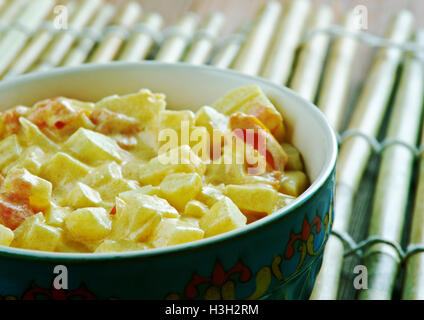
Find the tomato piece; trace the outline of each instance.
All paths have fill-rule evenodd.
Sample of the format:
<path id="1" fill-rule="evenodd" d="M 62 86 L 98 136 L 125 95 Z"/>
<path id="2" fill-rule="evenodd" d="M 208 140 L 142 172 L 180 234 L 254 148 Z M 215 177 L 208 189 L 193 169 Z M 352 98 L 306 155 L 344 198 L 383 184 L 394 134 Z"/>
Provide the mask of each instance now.
<path id="1" fill-rule="evenodd" d="M 87 121 L 90 122 L 88 118 L 89 115 L 86 110 L 80 110 L 78 107 L 74 106 L 70 100 L 63 98 L 52 98 L 39 103 L 35 106 L 33 111 L 27 118 L 36 125 L 46 134 L 51 138 L 59 139 L 61 137 L 73 134 L 79 127 L 84 125 Z M 84 116 L 86 120 L 84 122 Z"/>
<path id="2" fill-rule="evenodd" d="M 110 215 L 115 215 L 116 213 L 116 205 L 115 205 L 110 212 Z"/>
<path id="3" fill-rule="evenodd" d="M 19 120 L 20 116 L 24 116 L 28 113 L 29 109 L 29 108 L 21 106 L 19 106 L 15 108 L 7 111 L 2 114 L 2 120 L 4 127 L 4 136 L 8 136 L 13 134 L 17 134 L 19 131 L 21 126 Z"/>
<path id="4" fill-rule="evenodd" d="M 17 204 L 4 199 L 0 198 L 0 222 L 7 227 L 13 230 L 15 229 L 23 222 L 29 217 L 35 214 L 31 209 L 28 204 L 23 203 Z"/>
<path id="5" fill-rule="evenodd" d="M 261 156 L 264 157 L 268 165 L 274 170 L 278 169 L 276 168 L 274 158 L 271 152 L 267 149 L 266 150 L 266 145 L 264 146 L 260 148 L 259 144 L 261 143 L 265 143 L 266 144 L 266 140 L 265 139 L 260 137 L 258 132 L 254 132 L 253 135 L 253 141 L 248 141 L 247 136 L 247 129 L 238 129 L 233 131 L 236 136 L 241 139 L 247 144 L 252 145 L 254 149 L 258 151 Z"/>

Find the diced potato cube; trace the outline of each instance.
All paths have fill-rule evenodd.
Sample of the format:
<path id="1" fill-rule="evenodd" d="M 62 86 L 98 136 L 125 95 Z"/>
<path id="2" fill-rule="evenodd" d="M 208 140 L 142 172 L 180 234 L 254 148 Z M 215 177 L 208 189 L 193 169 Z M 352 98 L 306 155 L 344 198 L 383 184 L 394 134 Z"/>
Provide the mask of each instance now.
<path id="1" fill-rule="evenodd" d="M 160 198 L 156 196 L 152 196 L 144 194 L 137 190 L 133 191 L 127 191 L 119 194 L 119 198 L 123 200 L 131 207 L 133 206 L 136 207 L 144 212 L 156 212 L 167 218 L 177 218 L 179 215 L 178 211 L 173 207 L 164 199 Z"/>
<path id="2" fill-rule="evenodd" d="M 50 182 L 32 174 L 25 169 L 14 169 L 9 172 L 4 181 L 2 187 L 2 191 L 8 194 L 14 194 L 18 197 L 29 200 L 29 204 L 32 209 L 36 211 L 44 211 L 50 207 L 50 201 L 52 193 L 52 185 Z"/>
<path id="3" fill-rule="evenodd" d="M 186 205 L 184 209 L 183 214 L 185 216 L 199 218 L 203 217 L 207 212 L 209 210 L 207 206 L 203 203 L 199 201 L 195 200 L 190 200 Z"/>
<path id="4" fill-rule="evenodd" d="M 210 185 L 205 185 L 207 186 L 203 186 L 202 190 L 199 192 L 196 199 L 205 204 L 209 207 L 211 207 L 217 202 L 223 198 L 224 198 L 224 196 L 222 192 L 218 187 Z"/>
<path id="5" fill-rule="evenodd" d="M 199 126 L 206 127 L 210 136 L 213 137 L 213 130 L 217 130 L 221 132 L 225 132 L 228 128 L 229 121 L 228 117 L 209 106 L 205 106 L 201 108 L 196 112 L 195 126 Z"/>
<path id="6" fill-rule="evenodd" d="M 255 184 L 250 185 L 227 185 L 225 194 L 242 210 L 245 210 L 257 212 L 262 212 L 270 214 L 274 211 L 274 207 L 277 201 L 278 197 L 278 192 L 272 188 L 267 185 Z"/>
<path id="7" fill-rule="evenodd" d="M 281 177 L 280 189 L 279 190 L 280 192 L 294 197 L 298 197 L 301 194 L 307 189 L 309 184 L 307 176 L 301 171 L 285 171 Z"/>
<path id="8" fill-rule="evenodd" d="M 197 227 L 186 222 L 179 221 L 178 219 L 163 219 L 159 225 L 156 230 L 152 243 L 154 247 L 161 247 L 170 246 L 202 239 L 204 235 L 204 231 Z"/>
<path id="9" fill-rule="evenodd" d="M 59 252 L 81 253 L 89 253 L 93 251 L 93 250 L 89 248 L 89 246 L 84 243 L 79 242 L 71 238 L 72 236 L 67 232 L 62 232 L 61 234 L 61 238 L 56 248 L 56 251 Z M 92 243 L 88 243 L 92 246 Z M 97 244 L 97 242 L 93 242 L 95 243 Z"/>
<path id="10" fill-rule="evenodd" d="M 63 198 L 60 204 L 64 206 L 69 206 L 75 208 L 90 207 L 97 206 L 103 201 L 98 191 L 91 188 L 85 184 L 80 182 L 77 182 L 67 196 Z"/>
<path id="11" fill-rule="evenodd" d="M 41 177 L 42 177 L 52 182 L 55 186 L 72 181 L 76 180 L 87 175 L 90 168 L 84 164 L 70 156 L 64 153 L 60 152 L 54 155 L 48 162 L 44 163 L 41 169 Z"/>
<path id="12" fill-rule="evenodd" d="M 160 185 L 160 187 L 163 197 L 167 199 L 171 204 L 179 210 L 183 211 L 188 201 L 193 200 L 197 195 L 200 191 L 202 187 L 202 181 L 200 176 L 196 173 L 191 173 L 187 174 L 183 173 L 177 173 L 166 176 Z"/>
<path id="13" fill-rule="evenodd" d="M 21 146 L 20 146 L 16 135 L 11 135 L 0 142 L 0 169 L 2 169 L 9 164 L 19 158 L 22 152 L 22 150 Z"/>
<path id="14" fill-rule="evenodd" d="M 179 140 L 174 142 L 178 144 L 173 147 L 179 145 L 191 145 L 190 136 L 194 122 L 194 113 L 189 110 L 179 111 L 169 110 L 165 110 L 160 113 L 160 130 L 172 130 L 171 133 L 175 133 L 175 137 Z M 169 136 L 169 131 L 160 131 L 158 137 L 159 147 L 167 143 L 171 143 Z"/>
<path id="15" fill-rule="evenodd" d="M 235 89 L 227 94 L 216 102 L 213 106 L 215 109 L 224 114 L 230 115 L 237 111 L 256 116 L 274 135 L 280 142 L 284 135 L 283 117 L 282 117 L 260 87 L 256 85 L 252 85 Z"/>
<path id="16" fill-rule="evenodd" d="M 76 240 L 81 242 L 98 241 L 104 239 L 111 232 L 112 222 L 106 210 L 102 208 L 82 208 L 69 213 L 65 219 L 65 226 L 71 237 Z"/>
<path id="17" fill-rule="evenodd" d="M 81 181 L 95 189 L 99 192 L 102 199 L 107 201 L 114 200 L 116 195 L 120 193 L 125 191 L 134 190 L 138 188 L 138 183 L 135 181 L 130 181 L 123 179 L 121 167 L 115 162 L 108 162 L 90 170 L 89 174 Z"/>
<path id="18" fill-rule="evenodd" d="M 214 204 L 207 214 L 200 219 L 199 224 L 200 228 L 205 231 L 205 237 L 209 237 L 226 232 L 239 228 L 246 225 L 246 218 L 232 200 L 227 197 L 225 197 L 220 200 Z"/>
<path id="19" fill-rule="evenodd" d="M 149 185 L 149 184 L 154 186 L 160 184 L 164 177 L 173 173 L 189 173 L 196 172 L 201 176 L 205 171 L 205 165 L 197 155 L 193 153 L 191 149 L 188 145 L 186 145 L 170 150 L 164 154 L 159 154 L 159 156 L 152 159 L 147 163 L 139 167 L 138 179 L 142 184 Z"/>
<path id="20" fill-rule="evenodd" d="M 117 163 L 112 161 L 113 162 L 108 162 L 101 165 L 90 170 L 89 174 L 83 179 L 84 183 L 94 188 L 99 186 L 104 185 L 112 181 L 117 180 L 122 178 L 122 174 L 121 167 Z"/>
<path id="21" fill-rule="evenodd" d="M 65 142 L 64 147 L 72 153 L 75 157 L 84 162 L 90 164 L 94 164 L 108 160 L 114 160 L 118 162 L 122 161 L 121 153 L 122 151 L 113 139 L 105 135 L 84 128 L 80 128 Z"/>
<path id="22" fill-rule="evenodd" d="M 148 245 L 143 243 L 131 241 L 129 240 L 120 240 L 116 241 L 112 240 L 104 240 L 96 249 L 94 252 L 97 253 L 119 252 L 132 251 L 136 251 L 149 249 Z"/>
<path id="23" fill-rule="evenodd" d="M 40 171 L 43 162 L 46 157 L 44 153 L 39 147 L 35 146 L 30 146 L 23 152 L 21 157 L 15 162 L 6 167 L 4 171 L 8 172 L 13 169 L 24 168 L 33 174 L 38 175 Z"/>
<path id="24" fill-rule="evenodd" d="M 161 204 L 155 197 L 140 194 L 138 197 L 131 196 L 129 200 L 128 194 L 125 201 L 119 198 L 116 198 L 116 211 L 113 222 L 112 232 L 109 238 L 112 240 L 119 240 L 123 239 L 141 242 L 149 240 L 150 237 L 162 218 L 161 212 L 159 212 Z"/>
<path id="25" fill-rule="evenodd" d="M 38 214 L 33 216 L 24 221 L 15 231 L 15 237 L 11 245 L 15 247 L 34 250 L 49 251 L 54 251 L 60 242 L 62 230 L 45 224 L 45 220 L 41 212 Z"/>
<path id="26" fill-rule="evenodd" d="M 52 205 L 46 214 L 46 220 L 47 224 L 57 227 L 61 227 L 63 226 L 66 215 L 72 211 L 69 207 L 61 207 L 56 205 Z"/>
<path id="27" fill-rule="evenodd" d="M 139 178 L 141 168 L 147 164 L 148 163 L 144 161 L 140 161 L 139 159 L 131 159 L 131 160 L 123 162 L 121 165 L 123 177 L 127 179 L 136 180 L 140 179 Z"/>
<path id="28" fill-rule="evenodd" d="M 97 186 L 97 190 L 100 194 L 102 199 L 108 201 L 114 201 L 116 196 L 121 193 L 128 191 L 134 190 L 138 190 L 139 189 L 137 181 L 123 179 L 121 178 L 112 181 L 108 183 L 98 187 Z"/>
<path id="29" fill-rule="evenodd" d="M 288 143 L 283 143 L 282 146 L 284 150 L 288 156 L 288 160 L 285 169 L 289 171 L 303 171 L 304 168 L 302 159 L 299 151 L 292 145 Z"/>
<path id="30" fill-rule="evenodd" d="M 139 120 L 141 124 L 147 127 L 158 127 L 159 113 L 164 110 L 166 105 L 164 94 L 155 94 L 147 89 L 142 89 L 137 93 L 120 96 L 116 95 L 104 98 L 95 104 L 95 108 L 98 109 L 105 108 L 111 111 L 124 114 L 128 116 L 133 117 Z"/>
<path id="31" fill-rule="evenodd" d="M 276 212 L 283 208 L 287 206 L 295 200 L 295 197 L 290 196 L 285 194 L 279 193 L 278 194 L 278 198 L 274 208 L 274 212 Z"/>
<path id="32" fill-rule="evenodd" d="M 160 124 L 160 128 L 170 128 L 179 130 L 181 127 L 183 121 L 189 122 L 188 123 L 191 127 L 194 123 L 194 119 L 195 117 L 193 112 L 189 110 L 180 111 L 168 110 L 164 110 L 159 113 Z"/>
<path id="33" fill-rule="evenodd" d="M 22 127 L 25 140 L 26 144 L 30 146 L 32 145 L 39 146 L 46 151 L 57 151 L 59 148 L 59 146 L 42 133 L 37 126 L 30 121 L 23 117 L 19 117 L 19 121 Z"/>
<path id="34" fill-rule="evenodd" d="M 147 185 L 148 186 L 144 186 L 138 189 L 139 192 L 144 194 L 153 196 L 155 195 L 161 198 L 162 194 L 159 186 L 155 186 Z"/>
<path id="35" fill-rule="evenodd" d="M 0 224 L 0 245 L 3 246 L 10 246 L 14 238 L 14 232 L 10 229 Z"/>

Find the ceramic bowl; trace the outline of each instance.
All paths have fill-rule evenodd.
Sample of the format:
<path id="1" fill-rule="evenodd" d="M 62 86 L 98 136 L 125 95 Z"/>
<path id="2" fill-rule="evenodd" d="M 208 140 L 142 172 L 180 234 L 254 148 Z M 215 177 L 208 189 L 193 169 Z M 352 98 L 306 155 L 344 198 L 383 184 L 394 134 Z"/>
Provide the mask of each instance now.
<path id="1" fill-rule="evenodd" d="M 0 246 L 0 296 L 6 299 L 172 299 L 306 299 L 310 296 L 316 276 L 322 262 L 323 250 L 330 231 L 333 219 L 333 201 L 334 177 L 337 149 L 335 136 L 323 115 L 317 107 L 301 98 L 289 89 L 259 78 L 232 71 L 181 64 L 167 64 L 152 62 L 136 63 L 117 63 L 66 68 L 23 76 L 0 83 L 1 110 L 5 110 L 19 104 L 31 106 L 35 101 L 60 95 L 88 101 L 96 101 L 108 95 L 132 93 L 143 87 L 166 94 L 169 106 L 176 109 L 196 109 L 206 104 L 210 104 L 233 88 L 257 83 L 267 94 L 291 126 L 292 140 L 303 156 L 306 168 L 312 184 L 298 199 L 282 210 L 240 229 L 217 236 L 190 243 L 159 249 L 136 252 L 97 254 L 83 254 L 40 252 Z M 56 289 L 54 285 L 55 277 L 67 274 L 66 289 Z"/>

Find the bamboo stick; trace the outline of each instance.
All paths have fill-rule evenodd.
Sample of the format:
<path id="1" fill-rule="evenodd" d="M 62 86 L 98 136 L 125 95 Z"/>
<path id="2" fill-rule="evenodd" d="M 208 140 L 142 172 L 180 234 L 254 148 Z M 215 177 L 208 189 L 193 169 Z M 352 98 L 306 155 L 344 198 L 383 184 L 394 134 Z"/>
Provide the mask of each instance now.
<path id="1" fill-rule="evenodd" d="M 28 0 L 11 0 L 13 1 L 8 1 L 4 8 L 0 14 L 0 25 L 6 27 L 13 22 L 13 21 L 18 15 L 22 10 L 28 2 Z"/>
<path id="2" fill-rule="evenodd" d="M 53 24 L 56 14 L 52 13 L 48 22 L 47 23 L 52 28 L 41 29 L 34 35 L 25 48 L 20 54 L 14 62 L 4 77 L 7 78 L 12 77 L 26 72 L 34 63 L 36 61 L 52 39 L 53 39 L 54 35 L 49 29 L 53 28 Z M 75 10 L 77 5 L 75 1 L 71 1 L 65 4 L 69 15 L 71 15 Z"/>
<path id="3" fill-rule="evenodd" d="M 424 300 L 424 252 L 413 254 L 406 262 L 405 270 L 405 278 L 402 293 L 402 299 L 415 300 Z M 423 230 L 424 222 L 424 157 L 422 153 L 419 161 L 418 178 L 418 183 L 411 225 L 410 239 L 409 241 L 410 245 L 422 245 L 424 242 L 424 234 Z M 417 94 L 417 101 L 422 101 L 424 95 L 423 91 L 424 83 L 424 66 L 414 59 L 412 67 L 416 74 L 416 81 L 412 86 L 418 86 L 417 91 L 413 93 Z M 418 32 L 416 39 L 417 43 L 424 47 L 424 29 Z M 420 146 L 424 146 L 424 129 L 422 133 Z"/>
<path id="4" fill-rule="evenodd" d="M 88 61 L 98 63 L 103 63 L 108 62 L 114 59 L 122 45 L 124 41 L 125 36 L 121 33 L 112 31 L 112 32 L 105 36 L 105 38 L 101 42 Z M 121 9 L 116 18 L 113 25 L 123 28 L 128 31 L 137 22 L 142 11 L 141 6 L 136 1 L 131 1 L 126 3 Z"/>
<path id="5" fill-rule="evenodd" d="M 217 68 L 225 69 L 230 67 L 240 49 L 242 41 L 242 36 L 240 35 L 235 36 L 233 35 L 231 39 L 222 46 L 212 58 L 211 65 Z"/>
<path id="6" fill-rule="evenodd" d="M 255 23 L 250 31 L 247 35 L 246 39 L 234 63 L 233 68 L 234 69 L 241 72 L 252 75 L 256 75 L 259 71 L 262 65 L 273 35 L 281 10 L 280 2 L 272 1 L 267 3 L 259 10 Z"/>
<path id="7" fill-rule="evenodd" d="M 175 34 L 172 34 L 165 40 L 155 58 L 157 61 L 168 62 L 175 62 L 179 61 L 183 54 L 186 47 L 190 40 L 190 38 L 193 34 L 196 27 L 198 18 L 195 14 L 190 12 L 183 17 L 171 31 L 175 31 Z"/>
<path id="8" fill-rule="evenodd" d="M 199 65 L 206 63 L 212 51 L 215 39 L 218 35 L 223 25 L 224 21 L 224 16 L 220 13 L 215 13 L 210 15 L 205 24 L 200 31 L 206 35 L 201 36 L 194 41 L 191 46 L 184 60 L 184 61 L 192 64 Z"/>
<path id="9" fill-rule="evenodd" d="M 369 229 L 368 236 L 377 236 L 397 243 L 401 241 L 402 234 L 405 218 L 414 159 L 413 151 L 402 145 L 392 145 L 384 149 L 381 160 Z M 386 139 L 395 139 L 408 145 L 416 146 L 421 119 L 424 93 L 423 69 L 420 60 L 409 57 L 405 62 L 397 91 L 393 109 L 390 120 Z M 395 280 L 399 265 L 399 257 L 393 247 L 387 244 L 380 243 L 371 246 L 364 252 L 363 263 L 368 269 L 368 283 L 369 289 L 360 291 L 359 299 L 391 299 Z"/>
<path id="10" fill-rule="evenodd" d="M 277 28 L 276 33 L 272 41 L 272 45 L 261 72 L 262 76 L 269 79 L 273 82 L 279 84 L 286 84 L 291 72 L 296 49 L 298 45 L 306 20 L 310 7 L 310 0 L 291 0 L 291 1 L 286 11 Z"/>
<path id="11" fill-rule="evenodd" d="M 28 4 L 19 15 L 16 20 L 16 24 L 19 25 L 19 28 L 13 28 L 7 31 L 0 40 L 0 74 L 2 75 L 16 56 L 25 45 L 25 44 L 30 37 L 32 32 L 37 29 L 49 12 L 54 4 L 54 0 L 35 0 L 28 3 Z"/>
<path id="12" fill-rule="evenodd" d="M 396 71 L 403 53 L 397 48 L 383 48 L 378 51 L 361 93 L 348 129 L 357 130 L 370 137 L 376 137 L 384 116 L 390 95 L 395 79 Z M 352 202 L 372 151 L 371 144 L 361 136 L 353 136 L 343 142 L 340 148 L 339 157 L 337 166 L 335 210 L 336 214 L 333 227 L 338 232 L 347 232 L 352 211 Z M 329 245 L 325 250 L 323 264 L 312 295 L 312 299 L 336 299 L 343 258 L 343 247 L 340 240 L 334 236 L 330 236 Z M 413 21 L 411 13 L 407 11 L 401 11 L 391 23 L 386 34 L 389 39 L 399 43 L 404 42 L 410 37 Z"/>
<path id="13" fill-rule="evenodd" d="M 8 0 L 0 0 L 0 17 L 1 15 L 7 6 L 6 7 L 7 1 Z M 1 25 L 1 21 L 0 23 Z"/>
<path id="14" fill-rule="evenodd" d="M 77 38 L 77 34 L 88 22 L 102 3 L 102 0 L 83 0 L 70 19 L 69 27 L 73 32 L 61 32 L 54 37 L 53 41 L 42 55 L 36 65 L 32 69 L 32 71 L 38 71 L 47 69 L 58 66 Z"/>
<path id="15" fill-rule="evenodd" d="M 330 40 L 329 35 L 323 33 L 321 34 L 315 34 L 312 38 L 302 45 L 298 60 L 290 86 L 296 92 L 307 100 L 313 102 L 316 95 L 320 79 L 321 73 L 323 69 Z M 327 5 L 321 5 L 310 13 L 310 22 L 308 26 L 308 31 L 313 32 L 317 29 L 323 29 L 329 27 L 332 21 L 333 15 L 332 9 Z M 338 79 L 339 76 L 333 77 Z"/>
<path id="16" fill-rule="evenodd" d="M 354 66 L 354 61 L 358 47 L 358 43 L 355 38 L 347 36 L 340 36 L 335 40 L 330 52 L 328 62 L 325 72 L 317 104 L 326 116 L 330 124 L 336 131 L 340 131 L 342 126 L 347 104 L 347 98 L 351 80 L 351 76 Z M 359 31 L 356 14 L 353 9 L 346 15 L 343 26 L 346 31 L 353 32 Z"/>
<path id="17" fill-rule="evenodd" d="M 80 39 L 73 49 L 66 55 L 62 64 L 64 66 L 71 66 L 78 65 L 84 62 L 87 57 L 92 49 L 95 45 L 96 39 L 89 35 L 80 38 Z M 100 8 L 100 9 L 89 26 L 89 30 L 94 34 L 101 34 L 104 27 L 106 27 L 113 17 L 115 13 L 115 6 L 107 3 Z"/>
<path id="18" fill-rule="evenodd" d="M 141 29 L 141 30 L 134 33 L 127 42 L 120 56 L 119 55 L 119 60 L 126 61 L 137 61 L 145 59 L 154 44 L 155 40 L 151 33 L 146 30 Z M 149 13 L 146 17 L 143 22 L 144 26 L 153 32 L 158 34 L 163 23 L 163 19 L 159 14 L 155 13 Z"/>

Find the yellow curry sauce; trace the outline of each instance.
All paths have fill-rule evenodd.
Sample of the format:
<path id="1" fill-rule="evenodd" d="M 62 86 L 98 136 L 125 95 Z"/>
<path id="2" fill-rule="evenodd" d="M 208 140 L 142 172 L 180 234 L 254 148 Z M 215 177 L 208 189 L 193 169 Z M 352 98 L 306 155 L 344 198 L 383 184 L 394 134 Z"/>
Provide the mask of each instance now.
<path id="1" fill-rule="evenodd" d="M 290 203 L 309 186 L 301 156 L 295 147 L 286 141 L 283 118 L 258 86 L 249 86 L 233 90 L 211 106 L 204 106 L 195 113 L 189 110 L 175 111 L 166 109 L 165 96 L 144 89 L 134 94 L 107 97 L 96 103 L 90 103 L 59 97 L 42 101 L 31 107 L 18 106 L 1 114 L 0 129 L 0 245 L 36 250 L 63 252 L 109 252 L 137 250 L 175 245 L 217 235 L 243 226 L 275 212 Z"/>

